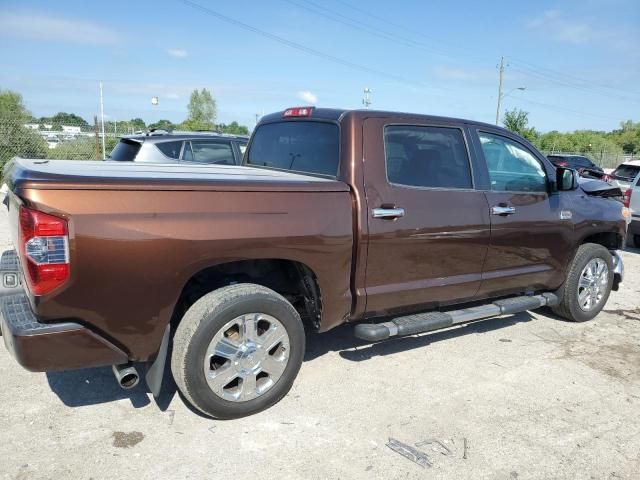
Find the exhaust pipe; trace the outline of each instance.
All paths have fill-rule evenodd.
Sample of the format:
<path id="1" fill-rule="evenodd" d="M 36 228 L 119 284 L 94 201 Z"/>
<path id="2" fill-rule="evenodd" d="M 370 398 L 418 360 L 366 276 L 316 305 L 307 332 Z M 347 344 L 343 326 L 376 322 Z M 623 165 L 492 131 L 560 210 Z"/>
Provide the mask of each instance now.
<path id="1" fill-rule="evenodd" d="M 126 389 L 130 389 L 135 387 L 139 382 L 139 375 L 135 367 L 130 364 L 124 364 L 122 365 L 113 365 L 112 368 L 115 377 L 117 381 L 121 388 Z"/>

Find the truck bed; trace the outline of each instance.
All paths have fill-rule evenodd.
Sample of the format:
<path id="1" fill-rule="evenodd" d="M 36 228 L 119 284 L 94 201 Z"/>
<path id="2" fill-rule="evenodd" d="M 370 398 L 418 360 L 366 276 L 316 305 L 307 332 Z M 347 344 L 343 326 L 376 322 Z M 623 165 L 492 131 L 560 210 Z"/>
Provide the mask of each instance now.
<path id="1" fill-rule="evenodd" d="M 256 167 L 228 166 L 221 165 L 161 164 L 126 162 L 53 160 L 15 158 L 7 167 L 4 174 L 12 190 L 25 188 L 52 189 L 117 189 L 204 190 L 211 189 L 229 191 L 242 191 L 249 187 L 254 191 L 349 191 L 349 187 L 342 182 L 333 179 Z"/>

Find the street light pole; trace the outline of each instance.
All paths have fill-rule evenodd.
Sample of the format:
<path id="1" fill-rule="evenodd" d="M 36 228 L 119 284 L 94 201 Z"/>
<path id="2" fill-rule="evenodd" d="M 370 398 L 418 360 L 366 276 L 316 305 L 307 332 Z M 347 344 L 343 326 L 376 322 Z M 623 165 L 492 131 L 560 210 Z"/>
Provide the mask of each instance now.
<path id="1" fill-rule="evenodd" d="M 103 96 L 103 86 L 101 80 L 99 84 L 100 94 L 100 101 L 101 123 L 102 145 L 102 155 L 104 161 L 106 159 L 105 144 L 105 138 L 104 119 Z"/>
<path id="2" fill-rule="evenodd" d="M 503 83 L 504 63 L 504 58 L 502 55 L 501 57 L 499 69 L 499 81 L 498 92 L 497 105 L 495 123 L 497 126 L 499 122 L 500 111 L 501 107 L 501 102 L 503 97 L 502 92 Z"/>

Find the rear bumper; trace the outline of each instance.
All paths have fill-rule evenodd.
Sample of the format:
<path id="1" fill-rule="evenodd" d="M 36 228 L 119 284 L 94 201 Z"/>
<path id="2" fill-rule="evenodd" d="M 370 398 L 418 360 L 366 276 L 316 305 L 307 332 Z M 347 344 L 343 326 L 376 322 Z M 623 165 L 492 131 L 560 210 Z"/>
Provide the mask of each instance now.
<path id="1" fill-rule="evenodd" d="M 5 345 L 8 350 L 23 367 L 31 371 L 51 371 L 120 364 L 128 362 L 127 355 L 122 350 L 84 326 L 74 322 L 44 323 L 40 322 L 31 310 L 27 297 L 23 292 L 0 298 L 0 324 Z"/>

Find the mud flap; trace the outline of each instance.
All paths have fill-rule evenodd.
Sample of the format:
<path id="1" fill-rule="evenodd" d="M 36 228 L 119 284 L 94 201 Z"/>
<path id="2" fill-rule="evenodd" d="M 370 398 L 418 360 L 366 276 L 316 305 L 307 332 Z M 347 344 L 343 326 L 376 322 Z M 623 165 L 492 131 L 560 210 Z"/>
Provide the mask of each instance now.
<path id="1" fill-rule="evenodd" d="M 159 397 L 161 389 L 166 360 L 170 334 L 170 324 L 168 324 L 165 330 L 160 347 L 155 359 L 147 371 L 145 376 L 145 380 L 151 392 L 155 398 Z"/>

